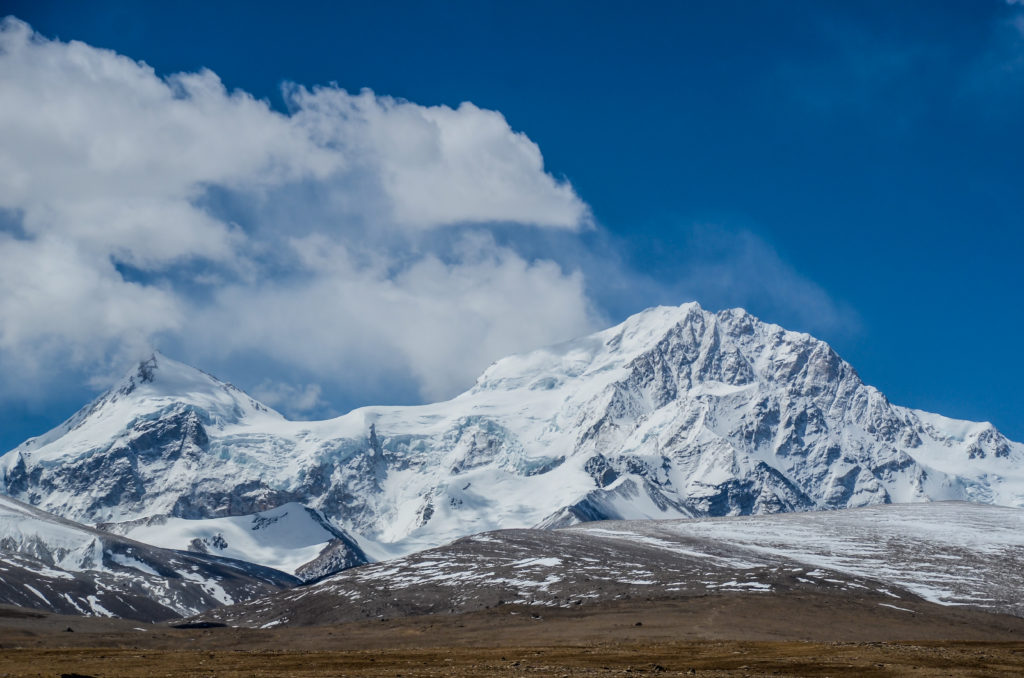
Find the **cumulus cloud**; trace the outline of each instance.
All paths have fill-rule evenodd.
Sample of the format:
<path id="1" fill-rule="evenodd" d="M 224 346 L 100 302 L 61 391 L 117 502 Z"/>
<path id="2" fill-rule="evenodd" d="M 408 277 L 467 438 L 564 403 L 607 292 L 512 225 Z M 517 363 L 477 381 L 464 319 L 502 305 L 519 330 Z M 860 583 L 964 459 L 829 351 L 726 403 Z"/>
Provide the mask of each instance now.
<path id="1" fill-rule="evenodd" d="M 361 171 L 377 177 L 391 209 L 390 217 L 398 224 L 421 228 L 462 222 L 510 221 L 576 229 L 587 222 L 588 210 L 567 182 L 560 182 L 544 172 L 542 155 L 537 145 L 522 133 L 513 132 L 500 112 L 480 109 L 467 101 L 455 109 L 444 106 L 426 107 L 377 95 L 366 89 L 356 96 L 335 87 L 308 89 L 298 86 L 286 87 L 286 100 L 295 111 L 294 120 L 322 145 L 341 150 L 359 159 Z"/>
<path id="2" fill-rule="evenodd" d="M 12 388 L 45 366 L 63 366 L 70 362 L 74 364 L 103 365 L 113 354 L 134 353 L 144 350 L 153 335 L 182 325 L 182 305 L 175 295 L 164 289 L 124 281 L 109 260 L 90 256 L 63 239 L 48 236 L 32 240 L 19 240 L 0 232 L 0 352 L 13 359 L 5 361 L 5 384 Z"/>
<path id="3" fill-rule="evenodd" d="M 468 386 L 491 361 L 506 354 L 583 334 L 600 324 L 590 306 L 580 273 L 566 274 L 553 261 L 528 262 L 512 250 L 496 246 L 488 237 L 466 237 L 445 262 L 435 253 L 416 258 L 395 271 L 396 261 L 390 258 L 366 263 L 357 262 L 343 246 L 318 236 L 291 243 L 313 274 L 302 279 L 271 280 L 257 285 L 228 285 L 218 291 L 214 302 L 204 309 L 189 340 L 224 351 L 266 354 L 335 381 L 349 380 L 353 385 L 370 383 L 384 373 L 412 375 L 423 397 L 430 400 L 449 397 Z"/>
<path id="4" fill-rule="evenodd" d="M 546 173 L 539 148 L 497 113 L 472 106 L 424 106 L 363 91 L 355 95 L 335 87 L 285 87 L 286 114 L 241 91 L 229 91 L 211 70 L 162 77 L 144 63 L 81 43 L 46 39 L 10 16 L 0 24 L 0 209 L 0 363 L 20 365 L 24 373 L 75 368 L 94 372 L 154 341 L 182 346 L 197 363 L 233 351 L 249 351 L 332 378 L 381 369 L 405 373 L 427 397 L 449 395 L 500 354 L 591 330 L 596 322 L 579 275 L 548 261 L 530 261 L 480 235 L 455 238 L 459 246 L 438 251 L 422 239 L 429 230 L 495 222 L 572 231 L 588 226 L 589 210 L 569 184 Z M 266 395 L 300 412 L 322 404 L 319 390 L 286 391 L 266 387 Z"/>
<path id="5" fill-rule="evenodd" d="M 322 399 L 322 387 L 318 384 L 296 385 L 268 380 L 264 380 L 251 390 L 252 395 L 263 403 L 280 410 L 289 416 L 299 417 L 323 408 L 326 404 Z"/>
<path id="6" fill-rule="evenodd" d="M 691 238 L 675 272 L 657 278 L 630 268 L 611 234 L 591 226 L 589 209 L 569 183 L 546 173 L 540 149 L 500 114 L 471 105 L 430 106 L 333 87 L 285 86 L 286 113 L 224 84 L 210 71 L 160 76 L 147 65 L 107 50 L 42 38 L 24 23 L 8 17 L 0 26 L 0 285 L 0 399 L 28 398 L 33 388 L 57 390 L 50 379 L 70 371 L 98 386 L 153 347 L 207 369 L 253 382 L 239 384 L 290 416 L 323 416 L 339 405 L 445 399 L 467 387 L 490 362 L 505 355 L 584 334 L 648 305 L 697 299 L 711 308 L 738 304 L 810 328 L 829 329 L 850 319 L 822 290 L 793 271 L 762 241 L 747 233 Z"/>
<path id="7" fill-rule="evenodd" d="M 335 152 L 319 148 L 285 117 L 270 111 L 266 104 L 240 92 L 228 93 L 214 73 L 179 74 L 162 80 L 148 66 L 119 55 L 76 42 L 66 44 L 42 39 L 23 23 L 7 17 L 0 26 L 0 96 L 6 104 L 0 108 L 0 171 L 6 179 L 0 186 L 0 204 L 23 211 L 24 231 L 33 236 L 58 235 L 94 253 L 112 255 L 137 265 L 152 266 L 194 256 L 220 260 L 233 258 L 239 243 L 232 227 L 197 208 L 194 202 L 207 185 L 272 184 L 307 175 L 325 176 L 341 161 Z"/>

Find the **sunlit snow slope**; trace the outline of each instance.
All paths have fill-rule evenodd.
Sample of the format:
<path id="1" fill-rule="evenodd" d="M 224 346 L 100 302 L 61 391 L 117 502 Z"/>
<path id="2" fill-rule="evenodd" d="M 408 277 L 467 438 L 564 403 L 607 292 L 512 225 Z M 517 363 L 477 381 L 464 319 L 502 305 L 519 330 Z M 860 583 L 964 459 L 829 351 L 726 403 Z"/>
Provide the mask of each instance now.
<path id="1" fill-rule="evenodd" d="M 472 389 L 450 401 L 417 407 L 365 407 L 328 422 L 291 422 L 213 377 L 158 355 L 66 423 L 0 457 L 0 487 L 13 496 L 69 517 L 93 523 L 119 523 L 161 516 L 203 520 L 250 515 L 295 502 L 316 510 L 359 542 L 371 559 L 400 555 L 481 531 L 528 526 L 558 527 L 596 519 L 641 519 L 756 514 L 952 499 L 1015 506 L 1024 504 L 1024 446 L 1007 440 L 989 424 L 957 421 L 892 405 L 821 340 L 762 322 L 740 309 L 712 313 L 694 304 L 649 309 L 608 330 L 568 343 L 502 359 L 485 371 Z"/>
<path id="2" fill-rule="evenodd" d="M 240 559 L 293 574 L 303 579 L 313 579 L 333 571 L 365 563 L 366 558 L 352 541 L 316 511 L 296 503 L 288 503 L 276 508 L 250 515 L 203 519 L 189 519 L 161 516 L 126 522 L 100 525 L 103 529 L 143 542 L 166 548 L 212 554 L 224 558 Z M 343 562 L 330 562 L 326 568 L 323 562 L 340 551 L 350 557 Z"/>

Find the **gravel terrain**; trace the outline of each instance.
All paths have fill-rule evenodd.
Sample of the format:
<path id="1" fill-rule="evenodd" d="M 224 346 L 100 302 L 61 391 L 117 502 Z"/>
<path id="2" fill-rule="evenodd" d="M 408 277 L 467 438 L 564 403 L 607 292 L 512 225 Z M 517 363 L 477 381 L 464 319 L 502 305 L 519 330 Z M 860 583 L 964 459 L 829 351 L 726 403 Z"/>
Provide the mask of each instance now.
<path id="1" fill-rule="evenodd" d="M 921 602 L 913 614 L 875 605 L 840 593 L 773 596 L 745 593 L 722 593 L 676 601 L 626 601 L 588 606 L 579 610 L 553 609 L 534 617 L 536 607 L 513 606 L 462 614 L 445 614 L 324 626 L 265 629 L 226 628 L 182 629 L 126 621 L 44 615 L 11 608 L 0 608 L 0 676 L 104 676 L 109 678 L 155 676 L 635 676 L 1017 676 L 1024 672 L 1024 619 Z"/>

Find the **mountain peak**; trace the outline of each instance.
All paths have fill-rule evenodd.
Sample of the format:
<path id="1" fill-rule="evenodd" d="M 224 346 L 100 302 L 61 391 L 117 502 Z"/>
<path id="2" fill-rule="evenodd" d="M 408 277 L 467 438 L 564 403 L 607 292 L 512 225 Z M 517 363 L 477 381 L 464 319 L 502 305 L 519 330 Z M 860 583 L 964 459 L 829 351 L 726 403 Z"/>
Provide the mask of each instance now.
<path id="1" fill-rule="evenodd" d="M 112 388 L 97 400 L 96 404 L 101 405 L 124 401 L 128 401 L 141 410 L 147 412 L 158 412 L 177 405 L 192 407 L 202 411 L 215 426 L 238 423 L 253 416 L 270 416 L 281 419 L 280 414 L 254 399 L 233 385 L 188 364 L 174 360 L 155 350 L 149 357 L 141 361 L 134 367 Z"/>
<path id="2" fill-rule="evenodd" d="M 187 400 L 192 394 L 208 391 L 232 390 L 239 391 L 233 386 L 221 381 L 209 373 L 181 362 L 173 360 L 155 350 L 149 357 L 140 361 L 126 372 L 119 382 L 102 397 L 114 395 L 127 396 L 135 394 L 137 398 L 151 397 L 167 394 Z"/>
<path id="3" fill-rule="evenodd" d="M 136 373 L 140 381 L 145 382 L 153 382 L 155 371 L 159 365 L 156 356 L 155 351 L 148 359 L 140 362 Z"/>
<path id="4" fill-rule="evenodd" d="M 658 306 L 649 308 L 630 316 L 617 325 L 587 336 L 525 353 L 512 355 L 495 362 L 480 376 L 470 394 L 501 389 L 549 389 L 568 380 L 588 375 L 604 375 L 603 382 L 623 376 L 616 372 L 625 369 L 638 357 L 658 348 L 666 338 L 675 337 L 698 345 L 709 336 L 708 329 L 720 328 L 733 336 L 752 335 L 758 327 L 765 334 L 785 333 L 793 338 L 811 338 L 807 335 L 787 332 L 778 326 L 762 322 L 741 308 L 728 309 L 717 313 L 703 309 L 696 301 L 676 306 Z M 707 350 L 715 350 L 716 346 L 708 345 Z"/>
<path id="5" fill-rule="evenodd" d="M 60 425 L 45 434 L 28 440 L 15 450 L 26 453 L 40 453 L 48 459 L 51 452 L 57 456 L 66 456 L 69 451 L 86 451 L 95 440 L 105 440 L 131 422 L 144 419 L 154 419 L 177 410 L 191 410 L 206 424 L 218 428 L 266 418 L 283 419 L 281 415 L 229 383 L 223 382 L 206 372 L 170 358 L 155 350 L 149 357 L 137 363 L 112 387 Z M 59 439 L 60 445 L 53 450 L 43 450 Z"/>
<path id="6" fill-rule="evenodd" d="M 622 366 L 637 354 L 655 345 L 674 327 L 706 313 L 695 301 L 678 306 L 657 306 L 640 311 L 613 327 L 587 336 L 520 354 L 511 355 L 492 363 L 479 378 L 470 393 L 491 390 L 526 387 L 531 389 L 548 388 L 556 381 L 578 377 L 586 373 L 607 372 L 610 368 Z"/>

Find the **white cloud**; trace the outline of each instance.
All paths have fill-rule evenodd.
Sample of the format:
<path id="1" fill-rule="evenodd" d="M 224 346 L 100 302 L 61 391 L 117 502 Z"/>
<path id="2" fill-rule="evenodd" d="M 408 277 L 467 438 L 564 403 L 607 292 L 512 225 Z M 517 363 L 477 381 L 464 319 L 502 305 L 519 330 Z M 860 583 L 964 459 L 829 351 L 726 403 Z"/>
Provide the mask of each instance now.
<path id="1" fill-rule="evenodd" d="M 76 368 L 104 373 L 108 364 L 157 340 L 186 347 L 195 363 L 234 351 L 261 352 L 281 365 L 317 371 L 337 380 L 355 371 L 370 379 L 374 370 L 399 370 L 429 397 L 453 394 L 495 357 L 590 330 L 595 324 L 580 276 L 545 261 L 530 262 L 487 238 L 456 237 L 456 249 L 425 243 L 426 231 L 459 224 L 497 222 L 572 231 L 588 224 L 589 210 L 569 185 L 545 172 L 539 148 L 496 112 L 466 105 L 429 107 L 364 92 L 353 95 L 335 87 L 286 87 L 289 114 L 280 113 L 244 92 L 228 90 L 211 70 L 160 77 L 149 66 L 108 50 L 42 38 L 23 22 L 7 17 L 0 26 L 0 208 L 13 217 L 0 224 L 0 365 L 18 364 L 26 375 Z M 321 395 L 307 388 L 285 393 L 267 386 L 268 397 L 290 398 L 292 412 L 322 404 Z"/>
<path id="2" fill-rule="evenodd" d="M 30 241 L 17 239 L 0 232 L 0 354 L 7 354 L 4 384 L 12 388 L 18 386 L 19 378 L 29 378 L 48 367 L 74 365 L 95 367 L 106 364 L 112 355 L 143 351 L 153 335 L 181 327 L 183 316 L 182 302 L 168 290 L 124 281 L 108 259 L 90 257 L 65 240 L 49 236 Z"/>
<path id="3" fill-rule="evenodd" d="M 586 333 L 600 324 L 588 301 L 581 274 L 564 274 L 554 262 L 529 263 L 510 250 L 497 247 L 488 239 L 470 238 L 445 262 L 435 255 L 420 257 L 394 272 L 395 260 L 358 264 L 342 245 L 317 237 L 292 243 L 314 274 L 305 280 L 270 281 L 257 285 L 226 286 L 195 321 L 189 340 L 228 352 L 262 352 L 334 382 L 348 381 L 353 385 L 397 374 L 411 375 L 427 401 L 453 396 L 468 385 L 491 361 L 507 354 Z"/>
<path id="4" fill-rule="evenodd" d="M 578 232 L 589 225 L 589 209 L 568 184 L 545 172 L 540 149 L 499 114 L 471 105 L 426 107 L 364 92 L 290 86 L 284 90 L 290 113 L 279 113 L 244 92 L 228 91 L 212 71 L 160 77 L 148 66 L 107 50 L 41 38 L 24 23 L 9 18 L 0 23 L 0 315 L 0 399 L 23 396 L 69 369 L 100 381 L 154 343 L 201 367 L 247 365 L 254 394 L 293 416 L 325 414 L 328 401 L 386 402 L 390 395 L 433 400 L 456 395 L 496 358 L 587 333 L 607 324 L 591 297 L 601 298 L 621 315 L 649 305 L 697 299 L 711 307 L 740 304 L 768 310 L 798 308 L 796 319 L 818 329 L 846 321 L 823 290 L 794 273 L 764 242 L 743 236 L 709 248 L 697 237 L 682 258 L 676 280 L 653 279 L 620 263 L 613 246 L 606 252 Z M 502 224 L 503 245 L 490 235 Z"/>
<path id="5" fill-rule="evenodd" d="M 265 380 L 251 390 L 251 394 L 257 399 L 267 405 L 280 410 L 290 417 L 298 417 L 317 410 L 327 405 L 322 399 L 322 387 L 317 384 L 296 385 L 268 380 Z"/>
<path id="6" fill-rule="evenodd" d="M 198 209 L 193 203 L 207 185 L 247 185 L 279 182 L 308 175 L 325 176 L 341 162 L 336 152 L 316 147 L 292 122 L 242 92 L 228 93 L 214 73 L 182 74 L 162 80 L 147 66 L 114 53 L 74 42 L 68 44 L 39 38 L 25 24 L 9 18 L 0 25 L 0 161 L 0 205 L 23 210 L 25 231 L 32 235 L 58 234 L 95 253 L 112 254 L 132 263 L 148 266 L 194 256 L 220 260 L 233 258 L 236 248 L 231 227 Z"/>
<path id="7" fill-rule="evenodd" d="M 559 182 L 544 172 L 540 148 L 522 133 L 515 133 L 499 112 L 480 109 L 467 101 L 454 110 L 446 106 L 426 107 L 377 95 L 366 89 L 357 96 L 336 88 L 315 88 L 291 87 L 286 90 L 289 103 L 298 110 L 293 118 L 321 143 L 347 151 L 369 165 L 365 168 L 379 178 L 393 211 L 392 216 L 397 223 L 419 227 L 462 222 L 514 221 L 574 229 L 585 223 L 589 212 L 568 183 Z"/>

